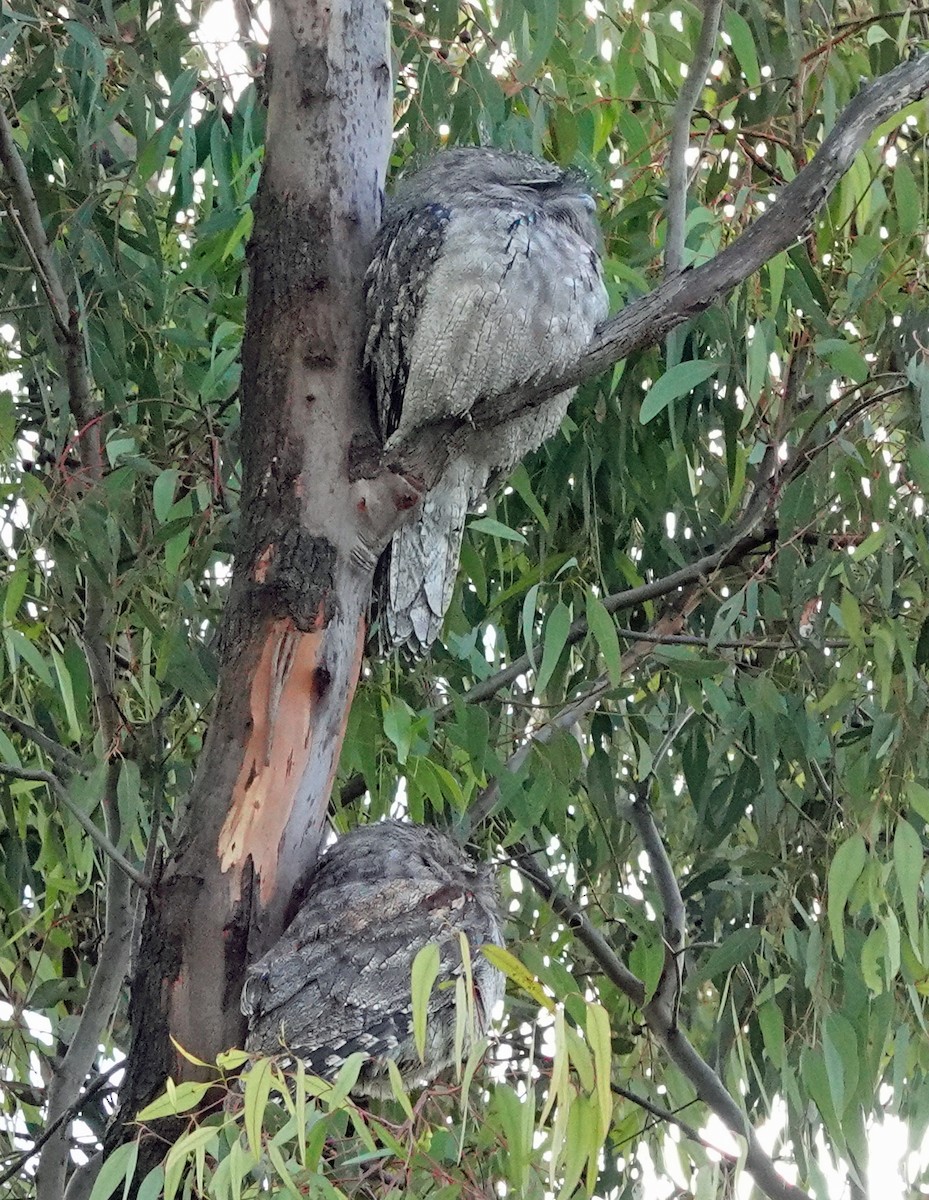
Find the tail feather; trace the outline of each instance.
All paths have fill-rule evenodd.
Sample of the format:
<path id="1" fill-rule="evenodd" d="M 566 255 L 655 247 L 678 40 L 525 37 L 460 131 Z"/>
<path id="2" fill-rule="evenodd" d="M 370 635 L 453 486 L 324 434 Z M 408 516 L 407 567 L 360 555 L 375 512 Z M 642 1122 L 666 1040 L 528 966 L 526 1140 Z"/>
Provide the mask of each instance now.
<path id="1" fill-rule="evenodd" d="M 446 477 L 424 499 L 419 519 L 399 529 L 393 539 L 390 552 L 389 585 L 387 623 L 391 640 L 396 644 L 406 645 L 416 653 L 424 652 L 439 634 L 454 591 L 465 521 L 472 495 L 471 481 L 460 478 L 453 482 Z"/>

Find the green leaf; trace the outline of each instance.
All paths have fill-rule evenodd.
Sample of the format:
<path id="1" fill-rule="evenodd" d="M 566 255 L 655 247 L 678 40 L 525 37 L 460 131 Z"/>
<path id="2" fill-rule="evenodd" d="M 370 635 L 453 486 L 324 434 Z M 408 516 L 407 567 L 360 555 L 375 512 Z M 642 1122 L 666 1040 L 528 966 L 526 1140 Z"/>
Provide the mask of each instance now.
<path id="1" fill-rule="evenodd" d="M 74 686 L 71 674 L 64 656 L 53 646 L 51 650 L 52 658 L 59 686 L 59 690 L 68 726 L 68 735 L 71 741 L 79 743 L 82 736 L 82 730 L 75 703 Z"/>
<path id="2" fill-rule="evenodd" d="M 645 424 L 649 422 L 673 401 L 689 394 L 693 389 L 713 376 L 719 369 L 719 363 L 701 360 L 694 360 L 680 363 L 670 369 L 651 386 L 642 403 L 639 416 L 640 423 Z"/>
<path id="3" fill-rule="evenodd" d="M 911 780 L 906 783 L 906 792 L 907 800 L 914 810 L 925 822 L 929 823 L 929 788 L 919 782 Z"/>
<path id="4" fill-rule="evenodd" d="M 334 1111 L 342 1106 L 354 1087 L 360 1074 L 361 1069 L 368 1057 L 364 1052 L 354 1052 L 348 1056 L 340 1068 L 333 1082 L 332 1089 L 325 1098 L 330 1111 Z"/>
<path id="5" fill-rule="evenodd" d="M 560 600 L 547 618 L 543 634 L 543 650 L 541 666 L 535 684 L 535 691 L 538 696 L 543 693 L 557 666 L 566 642 L 571 622 L 570 611 Z"/>
<path id="6" fill-rule="evenodd" d="M 843 627 L 851 640 L 857 647 L 864 649 L 860 609 L 856 599 L 849 591 L 843 590 L 840 605 Z"/>
<path id="7" fill-rule="evenodd" d="M 122 1186 L 122 1197 L 128 1197 L 130 1185 L 134 1175 L 139 1149 L 138 1141 L 129 1141 L 120 1145 L 106 1157 L 94 1182 L 89 1200 L 108 1200 Z"/>
<path id="8" fill-rule="evenodd" d="M 906 236 L 915 234 L 924 220 L 925 201 L 920 187 L 914 179 L 910 164 L 902 158 L 896 164 L 893 171 L 894 208 L 899 231 Z"/>
<path id="9" fill-rule="evenodd" d="M 611 685 L 616 688 L 620 683 L 623 675 L 619 641 L 614 621 L 597 596 L 592 591 L 588 591 L 586 601 L 586 616 L 587 622 L 606 665 Z"/>
<path id="10" fill-rule="evenodd" d="M 471 522 L 468 527 L 471 532 L 480 532 L 522 544 L 526 544 L 526 538 L 521 534 L 495 519 L 488 517 L 481 517 Z"/>
<path id="11" fill-rule="evenodd" d="M 273 1065 L 270 1059 L 261 1058 L 241 1077 L 244 1082 L 244 1120 L 249 1149 L 256 1158 L 260 1158 L 263 1148 L 263 1139 L 262 1132 L 266 1109 L 271 1090 Z"/>
<path id="12" fill-rule="evenodd" d="M 415 714 L 399 697 L 392 697 L 383 714 L 383 727 L 385 736 L 392 742 L 396 749 L 398 762 L 402 767 L 407 761 L 411 748 L 414 732 L 413 725 Z"/>
<path id="13" fill-rule="evenodd" d="M 439 972 L 440 960 L 438 944 L 430 942 L 418 951 L 413 961 L 411 985 L 412 1019 L 415 1046 L 421 1061 L 424 1061 L 430 996 Z"/>
<path id="14" fill-rule="evenodd" d="M 866 859 L 866 848 L 864 840 L 859 834 L 855 834 L 844 842 L 837 850 L 831 862 L 828 874 L 828 890 L 827 911 L 829 926 L 837 956 L 840 960 L 844 957 L 845 945 L 844 915 L 849 896 L 863 869 Z"/>
<path id="15" fill-rule="evenodd" d="M 536 670 L 536 660 L 534 630 L 534 626 L 539 588 L 539 584 L 535 584 L 526 591 L 521 610 L 521 619 L 523 642 L 531 667 Z"/>
<path id="16" fill-rule="evenodd" d="M 854 551 L 851 559 L 856 563 L 861 562 L 871 555 L 884 544 L 887 536 L 887 528 L 883 526 L 876 530 L 872 531 Z"/>
<path id="17" fill-rule="evenodd" d="M 550 1012 L 555 1011 L 555 1003 L 532 972 L 512 954 L 502 947 L 489 943 L 482 946 L 481 951 L 485 958 L 502 972 L 533 999 L 538 1005 Z"/>
<path id="18" fill-rule="evenodd" d="M 707 958 L 690 976 L 690 985 L 694 987 L 708 979 L 717 979 L 726 974 L 735 966 L 744 961 L 757 951 L 761 942 L 761 931 L 756 927 L 738 929 L 727 937 L 722 944 L 712 951 Z"/>
<path id="19" fill-rule="evenodd" d="M 158 1200 L 163 1194 L 165 1176 L 163 1167 L 159 1165 L 150 1171 L 142 1182 L 134 1200 Z"/>
<path id="20" fill-rule="evenodd" d="M 864 382 L 869 376 L 871 370 L 870 366 L 860 352 L 842 339 L 822 339 L 815 343 L 816 353 L 826 358 L 837 372 L 855 382 Z"/>
<path id="21" fill-rule="evenodd" d="M 914 951 L 918 954 L 920 950 L 920 927 L 918 899 L 920 893 L 924 862 L 924 850 L 922 842 L 912 825 L 902 818 L 897 825 L 893 846 L 894 865 L 903 905 L 905 925 Z"/>
<path id="22" fill-rule="evenodd" d="M 768 1000 L 758 1009 L 758 1016 L 766 1053 L 771 1062 L 776 1069 L 781 1070 L 784 1064 L 785 1044 L 785 1031 L 784 1018 L 780 1008 L 774 1000 Z"/>
<path id="23" fill-rule="evenodd" d="M 51 689 L 52 677 L 46 662 L 37 648 L 21 631 L 15 628 L 6 628 L 3 633 L 15 672 L 19 658 L 23 660 L 31 667 L 42 682 Z"/>
<path id="24" fill-rule="evenodd" d="M 733 52 L 749 86 L 753 88 L 760 87 L 761 77 L 756 50 L 756 39 L 747 21 L 735 10 L 727 8 L 725 15 L 725 29 L 730 39 Z"/>
<path id="25" fill-rule="evenodd" d="M 394 1097 L 403 1109 L 410 1121 L 414 1120 L 414 1114 L 411 1102 L 398 1067 L 393 1059 L 387 1058 L 386 1063 L 392 1091 Z"/>
<path id="26" fill-rule="evenodd" d="M 509 479 L 510 484 L 530 510 L 542 529 L 546 531 L 550 528 L 548 515 L 535 494 L 526 467 L 520 463 L 514 470 Z"/>
<path id="27" fill-rule="evenodd" d="M 284 1192 L 298 1200 L 303 1200 L 303 1194 L 296 1186 L 290 1172 L 278 1146 L 272 1141 L 266 1145 L 266 1152 L 281 1182 L 284 1186 Z"/>
<path id="28" fill-rule="evenodd" d="M 3 606 L 3 617 L 5 626 L 12 623 L 16 617 L 25 594 L 29 579 L 29 567 L 27 558 L 23 557 L 18 559 L 13 571 L 7 574 L 4 593 Z"/>
<path id="29" fill-rule="evenodd" d="M 150 1121 L 187 1112 L 196 1106 L 213 1084 L 209 1082 L 186 1081 L 176 1084 L 168 1079 L 166 1092 L 146 1106 L 136 1115 L 139 1121 Z"/>
<path id="30" fill-rule="evenodd" d="M 646 1000 L 653 998 L 665 968 L 666 952 L 665 941 L 650 930 L 648 935 L 638 937 L 629 955 L 629 965 L 634 974 L 640 978 L 645 989 Z"/>
<path id="31" fill-rule="evenodd" d="M 155 480 L 152 489 L 153 508 L 158 521 L 163 522 L 167 519 L 173 505 L 175 492 L 180 474 L 176 468 L 170 468 L 161 472 Z"/>
<path id="32" fill-rule="evenodd" d="M 611 1088 L 612 1064 L 611 1033 L 609 1015 L 602 1005 L 595 1003 L 588 1003 L 586 1034 L 594 1057 L 594 1067 L 596 1083 L 596 1096 L 600 1117 L 600 1140 L 605 1141 L 612 1123 L 613 1101 Z"/>
<path id="33" fill-rule="evenodd" d="M 859 1048 L 855 1032 L 849 1021 L 840 1013 L 832 1013 L 826 1017 L 823 1028 L 823 1049 L 826 1072 L 835 1111 L 841 1117 L 854 1097 L 858 1079 Z"/>

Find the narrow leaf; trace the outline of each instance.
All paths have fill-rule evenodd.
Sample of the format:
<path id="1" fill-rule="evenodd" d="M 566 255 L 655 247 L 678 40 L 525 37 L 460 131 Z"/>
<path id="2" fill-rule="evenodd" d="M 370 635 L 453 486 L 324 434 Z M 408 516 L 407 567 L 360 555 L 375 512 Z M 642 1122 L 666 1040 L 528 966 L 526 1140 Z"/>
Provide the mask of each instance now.
<path id="1" fill-rule="evenodd" d="M 419 1058 L 424 1061 L 429 1002 L 431 992 L 439 971 L 439 949 L 437 944 L 433 942 L 421 948 L 414 959 L 411 976 L 411 991 L 414 1041 Z"/>
<path id="2" fill-rule="evenodd" d="M 600 600 L 589 590 L 586 599 L 586 616 L 589 628 L 596 642 L 607 669 L 611 685 L 616 688 L 622 680 L 622 667 L 619 641 L 614 622 Z"/>
<path id="3" fill-rule="evenodd" d="M 596 1095 L 600 1116 L 600 1139 L 605 1141 L 611 1125 L 613 1104 L 611 1088 L 611 1033 L 609 1015 L 602 1005 L 589 1002 L 587 1014 L 587 1039 L 593 1053 L 596 1085 Z"/>
<path id="4" fill-rule="evenodd" d="M 694 388 L 714 375 L 719 368 L 717 363 L 704 360 L 693 360 L 678 364 L 670 369 L 653 384 L 643 400 L 639 417 L 640 422 L 645 425 L 673 401 L 687 395 Z"/>
<path id="5" fill-rule="evenodd" d="M 249 1148 L 256 1158 L 262 1154 L 262 1128 L 265 1110 L 271 1088 L 272 1062 L 268 1059 L 259 1059 L 244 1076 L 244 1119 Z"/>
<path id="6" fill-rule="evenodd" d="M 502 947 L 492 944 L 487 944 L 481 947 L 484 957 L 495 966 L 524 991 L 540 1006 L 553 1013 L 556 1006 L 552 998 L 547 994 L 535 975 L 511 953 Z"/>
<path id="7" fill-rule="evenodd" d="M 570 612 L 560 600 L 547 620 L 543 636 L 543 650 L 542 661 L 535 687 L 536 694 L 543 693 L 557 666 L 564 648 L 570 625 Z"/>
<path id="8" fill-rule="evenodd" d="M 924 857 L 922 842 L 912 825 L 906 819 L 901 819 L 898 823 L 894 839 L 893 848 L 894 865 L 903 905 L 904 917 L 908 935 L 915 951 L 919 953 L 920 926 L 918 907 L 918 897 L 922 876 Z"/>
<path id="9" fill-rule="evenodd" d="M 469 530 L 490 534 L 490 535 L 522 544 L 526 544 L 526 538 L 522 534 L 493 518 L 487 517 L 481 517 L 470 523 Z"/>
<path id="10" fill-rule="evenodd" d="M 860 875 L 866 861 L 866 850 L 864 839 L 856 833 L 838 848 L 830 866 L 828 876 L 828 893 L 827 912 L 829 925 L 838 958 L 844 957 L 844 915 L 847 902 L 852 889 Z"/>
<path id="11" fill-rule="evenodd" d="M 137 1115 L 138 1120 L 147 1121 L 180 1114 L 194 1108 L 212 1085 L 210 1082 L 185 1081 L 172 1087 L 140 1111 Z"/>
<path id="12" fill-rule="evenodd" d="M 108 1200 L 122 1184 L 124 1196 L 128 1191 L 128 1186 L 134 1174 L 139 1148 L 137 1140 L 119 1145 L 104 1161 L 94 1183 L 89 1200 Z"/>

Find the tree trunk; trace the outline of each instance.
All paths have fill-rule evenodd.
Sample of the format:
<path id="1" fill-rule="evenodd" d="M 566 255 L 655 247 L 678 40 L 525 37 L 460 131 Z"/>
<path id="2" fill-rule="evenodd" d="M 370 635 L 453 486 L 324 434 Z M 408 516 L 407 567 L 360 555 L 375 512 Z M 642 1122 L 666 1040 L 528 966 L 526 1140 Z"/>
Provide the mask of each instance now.
<path id="1" fill-rule="evenodd" d="M 206 1063 L 244 1038 L 238 998 L 246 964 L 279 936 L 314 863 L 361 657 L 373 554 L 356 553 L 365 542 L 366 512 L 348 475 L 352 438 L 371 438 L 368 397 L 360 369 L 365 330 L 362 284 L 379 213 L 392 124 L 387 13 L 381 0 L 277 0 L 272 16 L 267 147 L 250 250 L 250 290 L 242 378 L 242 513 L 232 588 L 224 618 L 217 705 L 175 847 L 149 896 L 131 995 L 132 1040 L 120 1117 L 126 1121 L 162 1087 L 166 1076 L 193 1078 L 204 1072 L 177 1053 L 169 1038 Z"/>

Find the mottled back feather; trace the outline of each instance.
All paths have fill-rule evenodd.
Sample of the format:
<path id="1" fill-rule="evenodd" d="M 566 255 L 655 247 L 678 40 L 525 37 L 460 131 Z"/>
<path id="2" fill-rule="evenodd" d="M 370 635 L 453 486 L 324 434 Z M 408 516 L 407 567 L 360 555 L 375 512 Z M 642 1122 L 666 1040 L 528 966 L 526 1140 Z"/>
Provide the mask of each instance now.
<path id="1" fill-rule="evenodd" d="M 281 939 L 248 972 L 242 995 L 242 1011 L 249 1019 L 248 1050 L 264 1054 L 284 1053 L 303 1060 L 314 1073 L 331 1076 L 351 1053 L 360 1050 L 372 1057 L 362 1070 L 357 1090 L 375 1095 L 387 1092 L 386 1059 L 394 1059 L 410 1086 L 428 1082 L 453 1059 L 456 989 L 440 986 L 462 973 L 459 933 L 464 932 L 469 942 L 478 1014 L 484 1025 L 503 990 L 503 978 L 480 953 L 481 944 L 502 944 L 501 919 L 491 871 L 476 863 L 449 838 L 435 830 L 398 821 L 389 821 L 363 827 L 341 838 L 320 861 L 305 902 Z M 440 948 L 440 972 L 428 1004 L 427 1061 L 421 1062 L 412 1039 L 411 969 L 417 951 L 432 941 Z"/>

